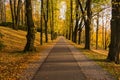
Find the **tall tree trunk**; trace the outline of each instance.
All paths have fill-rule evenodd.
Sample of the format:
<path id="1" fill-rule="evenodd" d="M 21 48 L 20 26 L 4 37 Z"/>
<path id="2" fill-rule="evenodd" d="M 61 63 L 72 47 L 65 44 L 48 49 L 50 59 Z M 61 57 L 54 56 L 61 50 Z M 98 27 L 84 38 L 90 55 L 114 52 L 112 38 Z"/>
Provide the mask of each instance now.
<path id="1" fill-rule="evenodd" d="M 0 5 L 1 3 L 0 8 L 0 24 L 2 21 L 2 17 L 1 19 L 2 13 L 1 9 L 2 11 L 2 1 L 0 0 Z"/>
<path id="2" fill-rule="evenodd" d="M 34 43 L 35 37 L 35 28 L 32 16 L 32 9 L 31 0 L 26 0 L 26 12 L 27 20 L 28 32 L 26 38 L 27 36 L 27 41 L 26 45 L 24 49 L 25 53 L 27 51 L 35 51 Z"/>
<path id="3" fill-rule="evenodd" d="M 98 36 L 99 24 L 99 14 L 97 14 L 97 22 L 96 35 L 96 49 L 98 49 Z"/>
<path id="4" fill-rule="evenodd" d="M 14 30 L 16 27 L 15 26 L 15 22 L 13 9 L 13 4 L 12 0 L 10 0 L 10 6 L 12 19 L 12 23 L 13 25 L 12 24 Z"/>
<path id="5" fill-rule="evenodd" d="M 70 15 L 70 21 L 69 34 L 69 40 L 72 39 L 73 39 L 73 34 L 72 36 L 73 32 L 73 16 L 72 18 L 73 12 L 73 2 L 74 1 L 70 0 L 70 7 L 71 5 L 70 10 L 71 14 Z M 72 37 L 72 38 L 71 39 L 71 37 Z"/>
<path id="6" fill-rule="evenodd" d="M 54 38 L 54 12 L 53 8 L 54 8 L 53 4 L 53 0 L 51 0 L 51 9 L 52 13 L 51 22 L 51 40 L 55 39 Z"/>
<path id="7" fill-rule="evenodd" d="M 1 0 L 1 20 L 2 22 L 6 22 L 6 11 L 5 0 Z"/>
<path id="8" fill-rule="evenodd" d="M 85 49 L 90 49 L 90 28 L 92 15 L 91 12 L 91 3 L 92 1 L 91 0 L 87 0 L 86 4 L 87 14 L 87 19 L 86 19 L 84 10 L 83 9 L 82 5 L 80 1 L 81 0 L 78 0 L 79 6 L 80 4 L 80 9 L 82 13 L 84 21 L 85 27 Z"/>
<path id="9" fill-rule="evenodd" d="M 79 23 L 79 27 L 78 40 L 78 44 L 81 44 L 81 39 L 82 27 L 83 18 L 82 17 L 80 24 Z"/>
<path id="10" fill-rule="evenodd" d="M 48 24 L 47 26 L 48 21 L 45 21 L 45 41 L 47 44 L 48 40 Z"/>
<path id="11" fill-rule="evenodd" d="M 91 4 L 92 0 L 87 0 L 86 4 L 87 6 L 87 22 L 85 22 L 85 49 L 90 49 L 90 28 L 92 15 L 91 12 Z"/>
<path id="12" fill-rule="evenodd" d="M 102 41 L 103 49 L 105 46 L 105 41 L 104 28 L 104 11 L 102 14 Z"/>
<path id="13" fill-rule="evenodd" d="M 104 47 L 105 45 L 104 49 L 106 50 L 107 48 L 107 28 L 105 28 L 105 43 Z"/>
<path id="14" fill-rule="evenodd" d="M 23 6 L 22 4 L 21 13 L 21 25 L 24 25 L 24 11 Z"/>
<path id="15" fill-rule="evenodd" d="M 73 42 L 77 43 L 77 33 L 78 29 L 79 17 L 79 7 L 78 0 L 76 0 L 76 23 L 73 36 L 74 40 L 73 38 Z"/>
<path id="16" fill-rule="evenodd" d="M 18 0 L 17 12 L 16 19 L 16 26 L 18 27 L 20 24 L 20 11 L 22 7 L 22 0 Z"/>
<path id="17" fill-rule="evenodd" d="M 40 44 L 43 45 L 43 0 L 41 0 L 41 17 L 40 22 L 41 20 L 40 25 Z"/>
<path id="18" fill-rule="evenodd" d="M 120 0 L 112 0 L 111 4 L 112 2 L 112 13 L 111 26 L 111 41 L 109 47 L 109 51 L 107 59 L 110 61 L 115 61 L 115 63 L 119 63 L 120 48 L 120 26 L 119 28 L 120 22 L 120 8 L 119 10 L 120 6 L 120 3 L 119 5 L 120 1 Z"/>
<path id="19" fill-rule="evenodd" d="M 13 6 L 14 11 L 14 15 L 15 25 L 14 23 L 15 26 L 16 31 L 18 29 L 17 22 L 17 0 L 13 0 L 14 2 L 14 8 Z"/>
<path id="20" fill-rule="evenodd" d="M 11 12 L 12 17 L 13 29 L 16 29 L 17 31 L 20 20 L 20 12 L 22 5 L 22 0 L 18 0 L 18 3 L 17 0 L 10 0 L 10 4 Z"/>
<path id="21" fill-rule="evenodd" d="M 48 8 L 49 0 L 46 0 L 46 3 L 44 15 L 45 25 L 45 41 L 47 44 L 48 40 Z"/>

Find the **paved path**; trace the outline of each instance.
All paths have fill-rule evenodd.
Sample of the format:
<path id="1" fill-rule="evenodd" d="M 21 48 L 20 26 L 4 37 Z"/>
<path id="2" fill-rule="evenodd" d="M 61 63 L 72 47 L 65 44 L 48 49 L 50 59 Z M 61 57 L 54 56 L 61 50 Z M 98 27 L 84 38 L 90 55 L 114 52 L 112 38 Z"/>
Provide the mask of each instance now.
<path id="1" fill-rule="evenodd" d="M 67 43 L 63 37 L 62 36 L 50 52 L 48 56 L 44 62 L 40 67 L 33 77 L 32 80 L 115 80 L 105 72 L 104 74 L 104 72 L 101 67 L 100 67 L 90 60 L 88 59 L 82 54 L 80 52 L 80 55 L 77 49 L 72 46 Z"/>
<path id="2" fill-rule="evenodd" d="M 60 39 L 53 48 L 50 53 L 47 59 L 46 60 L 37 72 L 33 79 L 34 80 L 85 80 L 85 76 L 80 69 L 80 68 L 73 56 L 71 52 L 67 46 L 67 45 L 63 39 L 64 38 L 60 38 Z"/>

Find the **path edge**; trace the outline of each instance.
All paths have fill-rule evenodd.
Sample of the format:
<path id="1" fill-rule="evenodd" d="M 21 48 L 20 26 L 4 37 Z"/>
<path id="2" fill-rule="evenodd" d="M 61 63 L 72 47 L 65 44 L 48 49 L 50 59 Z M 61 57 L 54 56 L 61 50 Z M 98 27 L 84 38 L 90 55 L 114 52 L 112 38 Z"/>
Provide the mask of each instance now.
<path id="1" fill-rule="evenodd" d="M 39 57 L 41 58 L 37 61 L 33 63 L 29 63 L 28 67 L 29 66 L 26 70 L 24 70 L 22 74 L 18 75 L 20 76 L 20 79 L 18 80 L 31 80 L 35 77 L 34 76 L 39 69 L 42 65 L 49 55 L 50 52 L 53 48 L 56 43 L 57 40 L 56 39 L 55 44 L 52 44 L 52 46 L 48 46 L 46 49 L 39 53 L 41 53 L 45 55 L 41 57 Z M 34 66 L 32 65 L 35 64 Z M 39 64 L 38 65 L 38 63 L 39 63 Z"/>
<path id="2" fill-rule="evenodd" d="M 93 63 L 93 65 L 96 65 L 97 68 L 100 68 L 102 71 L 100 71 L 100 73 L 103 72 L 103 74 L 100 75 L 103 75 L 103 76 L 105 79 L 104 80 L 116 80 L 109 72 L 105 71 L 102 67 L 98 65 L 97 63 L 92 60 L 92 59 L 87 58 L 87 56 L 86 56 L 81 52 L 74 46 L 75 45 L 69 44 L 67 40 L 65 40 L 68 45 L 68 46 L 74 58 L 74 57 L 78 65 L 78 64 L 82 71 L 85 75 L 86 76 L 87 80 L 103 80 L 103 79 L 100 79 L 100 77 L 97 78 L 97 79 L 95 78 L 96 77 L 96 75 L 92 75 L 92 73 L 91 72 L 88 73 L 88 71 L 86 70 L 86 68 L 84 68 L 84 64 L 81 63 L 81 62 L 79 62 L 79 58 L 82 58 L 83 57 L 87 58 L 88 60 L 90 60 L 90 62 L 92 62 Z M 81 56 L 78 56 L 79 53 Z M 81 66 L 83 66 L 81 67 Z M 98 72 L 99 72 L 99 71 Z"/>

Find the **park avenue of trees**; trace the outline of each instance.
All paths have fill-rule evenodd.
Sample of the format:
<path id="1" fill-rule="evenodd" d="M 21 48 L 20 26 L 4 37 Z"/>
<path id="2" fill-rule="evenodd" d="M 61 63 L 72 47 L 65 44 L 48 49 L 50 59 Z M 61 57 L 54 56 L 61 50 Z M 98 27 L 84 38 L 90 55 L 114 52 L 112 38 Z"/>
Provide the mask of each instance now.
<path id="1" fill-rule="evenodd" d="M 109 50 L 109 52 L 107 58 L 108 61 L 113 61 L 118 64 L 119 63 L 120 47 L 120 0 L 109 0 L 0 0 L 0 20 L 1 26 L 8 26 L 16 30 L 22 29 L 23 30 L 27 31 L 27 35 L 26 37 L 27 41 L 24 50 L 26 52 L 32 51 L 36 51 L 35 47 L 34 46 L 35 35 L 37 31 L 40 32 L 40 45 L 43 45 L 43 35 L 45 35 L 45 42 L 48 43 L 48 34 L 51 34 L 51 40 L 57 39 L 56 38 L 56 36 L 63 35 L 63 36 L 77 44 L 82 45 L 84 44 L 84 49 L 88 49 L 89 50 L 93 47 L 97 48 L 96 49 L 100 48 L 102 49 Z M 1 33 L 0 33 L 0 35 L 5 35 Z M 1 42 L 0 45 L 4 45 Z M 60 10 L 61 8 L 61 12 L 60 14 Z"/>

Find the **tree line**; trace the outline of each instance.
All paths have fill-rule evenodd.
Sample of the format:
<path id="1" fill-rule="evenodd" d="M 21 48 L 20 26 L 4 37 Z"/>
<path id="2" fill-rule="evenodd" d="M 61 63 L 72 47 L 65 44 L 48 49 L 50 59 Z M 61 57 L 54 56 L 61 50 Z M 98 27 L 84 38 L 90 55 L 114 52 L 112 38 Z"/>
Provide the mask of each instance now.
<path id="1" fill-rule="evenodd" d="M 64 24 L 65 22 L 65 29 L 64 29 L 62 34 L 68 39 L 73 41 L 75 43 L 81 44 L 83 38 L 82 36 L 86 37 L 84 39 L 85 46 L 83 47 L 90 50 L 91 49 L 92 39 L 92 28 L 94 28 L 90 26 L 95 25 L 96 27 L 96 44 L 96 49 L 98 48 L 99 42 L 99 36 L 98 38 L 99 32 L 100 27 L 99 29 L 100 20 L 101 16 L 103 16 L 102 21 L 103 26 L 104 26 L 105 22 L 104 21 L 104 15 L 101 15 L 102 13 L 105 9 L 110 7 L 111 11 L 112 11 L 111 15 L 112 15 L 110 26 L 112 26 L 110 28 L 111 34 L 110 35 L 109 52 L 107 58 L 107 60 L 112 61 L 116 62 L 114 63 L 119 63 L 120 43 L 120 39 L 119 34 L 120 36 L 120 30 L 119 26 L 120 22 L 120 8 L 119 10 L 120 5 L 120 1 L 118 0 L 113 0 L 110 2 L 112 6 L 109 6 L 105 7 L 106 1 L 108 5 L 109 4 L 109 0 L 104 1 L 102 0 L 63 0 L 61 1 L 66 1 L 66 5 L 68 5 L 67 9 Z M 26 31 L 27 29 L 27 34 L 26 39 L 27 37 L 27 42 L 25 47 L 24 50 L 25 52 L 30 51 L 35 51 L 34 42 L 35 38 L 36 28 L 40 33 L 40 44 L 43 45 L 43 34 L 45 34 L 45 41 L 47 44 L 48 40 L 48 34 L 51 34 L 51 40 L 54 40 L 59 32 L 56 33 L 55 31 L 57 19 L 56 18 L 57 11 L 56 13 L 57 7 L 56 6 L 57 2 L 60 2 L 60 0 L 39 0 L 41 1 L 36 0 L 32 1 L 33 0 L 0 0 L 1 5 L 0 6 L 0 23 L 2 23 L 6 22 L 6 10 L 6 4 L 10 3 L 9 4 L 9 6 L 11 14 L 12 28 L 16 30 L 17 30 L 22 27 L 23 29 L 24 27 Z M 106 27 L 101 27 L 102 37 L 102 42 L 104 49 L 107 49 L 109 37 L 108 39 L 107 35 L 107 29 Z M 37 21 L 34 20 L 34 15 L 36 18 L 39 17 L 39 20 Z M 38 11 L 34 11 L 39 8 L 38 7 L 40 8 L 37 14 L 33 14 L 37 12 Z M 40 4 L 41 5 L 37 5 L 36 2 Z M 103 6 L 100 4 L 104 4 Z M 97 7 L 98 9 L 95 8 Z M 37 28 L 36 26 L 37 23 Z"/>
<path id="2" fill-rule="evenodd" d="M 99 21 L 102 12 L 108 8 L 110 8 L 112 12 L 111 14 L 112 16 L 110 23 L 110 29 L 111 33 L 109 37 L 110 37 L 110 42 L 108 48 L 109 46 L 109 52 L 107 58 L 108 61 L 114 61 L 115 63 L 119 63 L 120 47 L 120 39 L 118 35 L 120 35 L 120 30 L 119 26 L 120 22 L 120 9 L 119 11 L 120 3 L 119 5 L 120 1 L 118 0 L 112 0 L 110 5 L 112 5 L 112 7 L 109 6 L 109 0 L 106 8 L 106 5 L 103 5 L 101 9 L 101 7 L 98 3 L 106 4 L 107 3 L 101 0 L 84 0 L 86 1 L 78 0 L 69 0 L 69 3 L 70 9 L 68 10 L 70 14 L 68 18 L 65 19 L 68 20 L 69 20 L 69 24 L 66 24 L 70 27 L 66 28 L 66 38 L 73 41 L 75 43 L 81 44 L 81 35 L 85 34 L 84 35 L 85 39 L 84 38 L 85 44 L 84 49 L 86 49 L 90 50 L 92 48 L 90 47 L 92 42 L 91 40 L 92 34 L 92 30 L 91 32 L 92 27 L 91 26 L 96 23 L 96 50 L 98 47 L 98 43 L 99 27 L 100 19 Z M 102 41 L 104 49 L 107 49 L 108 41 L 109 38 L 107 38 L 107 27 L 103 27 L 102 28 Z M 104 15 L 103 18 L 102 22 L 103 26 L 105 25 L 104 19 Z M 106 25 L 108 20 L 109 19 L 106 19 Z M 96 21 L 94 24 L 94 19 L 96 19 Z M 100 9 L 95 9 L 95 7 L 99 8 Z M 84 30 L 83 28 L 84 26 Z"/>
<path id="3" fill-rule="evenodd" d="M 26 34 L 27 41 L 26 45 L 24 49 L 24 52 L 31 51 L 35 51 L 34 43 L 36 30 L 40 32 L 40 44 L 43 45 L 43 32 L 45 35 L 45 41 L 47 44 L 48 40 L 48 31 L 51 35 L 51 40 L 54 40 L 55 39 L 57 34 L 54 31 L 54 7 L 53 0 L 39 0 L 41 1 L 36 0 L 32 1 L 33 0 L 0 0 L 0 1 L 2 5 L 0 6 L 1 10 L 0 17 L 1 15 L 0 22 L 1 24 L 5 24 L 8 22 L 5 19 L 7 18 L 5 17 L 8 12 L 4 11 L 6 10 L 6 4 L 9 5 L 9 8 L 11 15 L 12 26 L 11 27 L 16 30 L 18 30 L 20 28 L 27 31 L 27 36 Z M 33 17 L 35 12 L 34 10 L 35 8 L 33 7 L 36 7 L 36 10 L 38 6 L 40 8 L 38 13 L 37 14 L 39 15 L 39 25 L 35 26 L 36 25 L 34 21 L 34 17 Z M 37 2 L 41 5 L 36 6 L 36 4 L 33 4 Z M 48 25 L 50 28 L 51 29 L 48 29 Z M 38 19 L 38 16 L 34 15 L 37 17 Z M 50 26 L 49 25 L 50 23 Z"/>

